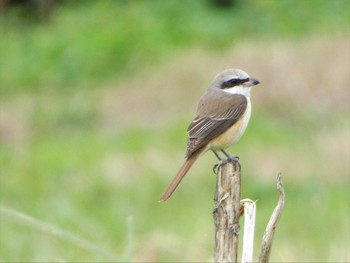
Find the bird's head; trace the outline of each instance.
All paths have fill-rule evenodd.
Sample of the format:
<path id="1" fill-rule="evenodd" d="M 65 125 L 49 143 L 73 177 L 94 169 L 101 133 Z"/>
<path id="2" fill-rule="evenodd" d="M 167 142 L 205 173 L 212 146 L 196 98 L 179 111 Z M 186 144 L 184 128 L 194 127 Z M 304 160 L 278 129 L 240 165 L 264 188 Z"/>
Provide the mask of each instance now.
<path id="1" fill-rule="evenodd" d="M 210 88 L 219 89 L 226 92 L 233 94 L 238 94 L 249 95 L 249 94 L 251 87 L 256 85 L 260 83 L 259 81 L 255 79 L 250 77 L 247 73 L 239 69 L 226 69 L 215 77 Z"/>

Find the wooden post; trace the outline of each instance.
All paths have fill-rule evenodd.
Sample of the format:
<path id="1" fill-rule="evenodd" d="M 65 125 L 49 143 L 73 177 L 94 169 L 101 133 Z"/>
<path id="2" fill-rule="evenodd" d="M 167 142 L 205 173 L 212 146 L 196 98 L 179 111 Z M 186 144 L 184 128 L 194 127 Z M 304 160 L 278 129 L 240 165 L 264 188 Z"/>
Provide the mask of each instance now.
<path id="1" fill-rule="evenodd" d="M 230 160 L 226 159 L 221 163 L 217 177 L 215 197 L 214 196 L 215 206 L 213 213 L 215 228 L 215 262 L 237 262 L 238 246 L 238 240 L 240 228 L 239 219 L 243 212 L 243 206 L 245 213 L 245 235 L 243 239 L 242 263 L 252 262 L 253 258 L 253 245 L 256 207 L 255 202 L 248 199 L 241 200 L 241 167 L 237 159 Z M 264 233 L 262 245 L 259 257 L 259 263 L 268 263 L 274 235 L 282 210 L 284 206 L 285 198 L 281 175 L 279 174 L 277 178 L 277 188 L 279 192 L 279 200 L 272 215 Z"/>
<path id="2" fill-rule="evenodd" d="M 213 212 L 215 228 L 215 262 L 237 262 L 238 240 L 239 232 L 240 228 L 239 224 L 239 220 L 241 212 L 240 210 L 241 188 L 241 167 L 238 160 L 229 160 L 225 159 L 219 168 L 218 177 L 217 175 L 216 191 L 214 199 L 215 203 L 215 207 Z"/>

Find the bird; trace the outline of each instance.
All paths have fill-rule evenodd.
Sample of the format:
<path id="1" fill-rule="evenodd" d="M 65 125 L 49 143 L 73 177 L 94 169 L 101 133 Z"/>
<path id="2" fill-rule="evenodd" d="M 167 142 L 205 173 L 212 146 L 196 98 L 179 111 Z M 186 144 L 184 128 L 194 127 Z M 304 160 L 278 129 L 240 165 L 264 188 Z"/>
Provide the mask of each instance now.
<path id="1" fill-rule="evenodd" d="M 251 107 L 250 92 L 252 87 L 261 83 L 256 79 L 251 77 L 245 72 L 239 69 L 229 68 L 216 75 L 198 104 L 196 116 L 190 124 L 187 129 L 188 138 L 187 143 L 187 150 L 185 156 L 185 161 L 161 197 L 159 201 L 166 201 L 174 192 L 182 180 L 199 156 L 210 149 L 221 162 L 222 159 L 218 152 L 222 152 L 228 159 L 234 159 L 225 150 L 230 146 L 238 142 L 244 133 L 250 120 L 252 105 Z"/>

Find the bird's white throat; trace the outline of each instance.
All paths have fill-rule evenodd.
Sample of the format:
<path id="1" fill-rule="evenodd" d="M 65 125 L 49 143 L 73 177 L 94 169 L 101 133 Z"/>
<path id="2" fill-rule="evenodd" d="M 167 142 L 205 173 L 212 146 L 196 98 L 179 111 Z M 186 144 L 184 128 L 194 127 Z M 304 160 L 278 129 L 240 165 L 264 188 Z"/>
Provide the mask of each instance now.
<path id="1" fill-rule="evenodd" d="M 235 86 L 231 88 L 225 89 L 222 90 L 224 91 L 231 94 L 238 94 L 246 96 L 250 96 L 250 93 L 251 87 L 246 87 L 239 85 L 241 86 Z"/>

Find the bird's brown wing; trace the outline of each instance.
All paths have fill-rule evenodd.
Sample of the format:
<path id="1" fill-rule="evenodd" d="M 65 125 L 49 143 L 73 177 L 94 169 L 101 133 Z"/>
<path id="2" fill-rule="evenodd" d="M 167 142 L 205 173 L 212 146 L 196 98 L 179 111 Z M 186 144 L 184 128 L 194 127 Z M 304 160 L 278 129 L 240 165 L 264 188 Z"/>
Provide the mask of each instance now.
<path id="1" fill-rule="evenodd" d="M 245 96 L 241 95 L 228 95 L 230 96 L 225 96 L 225 99 L 221 103 L 213 105 L 199 105 L 208 108 L 210 108 L 210 112 L 207 111 L 203 116 L 197 116 L 192 122 L 189 126 L 187 130 L 188 134 L 188 146 L 186 156 L 188 159 L 193 153 L 207 145 L 211 140 L 220 135 L 224 132 L 239 120 L 245 112 L 247 105 L 247 100 Z"/>

